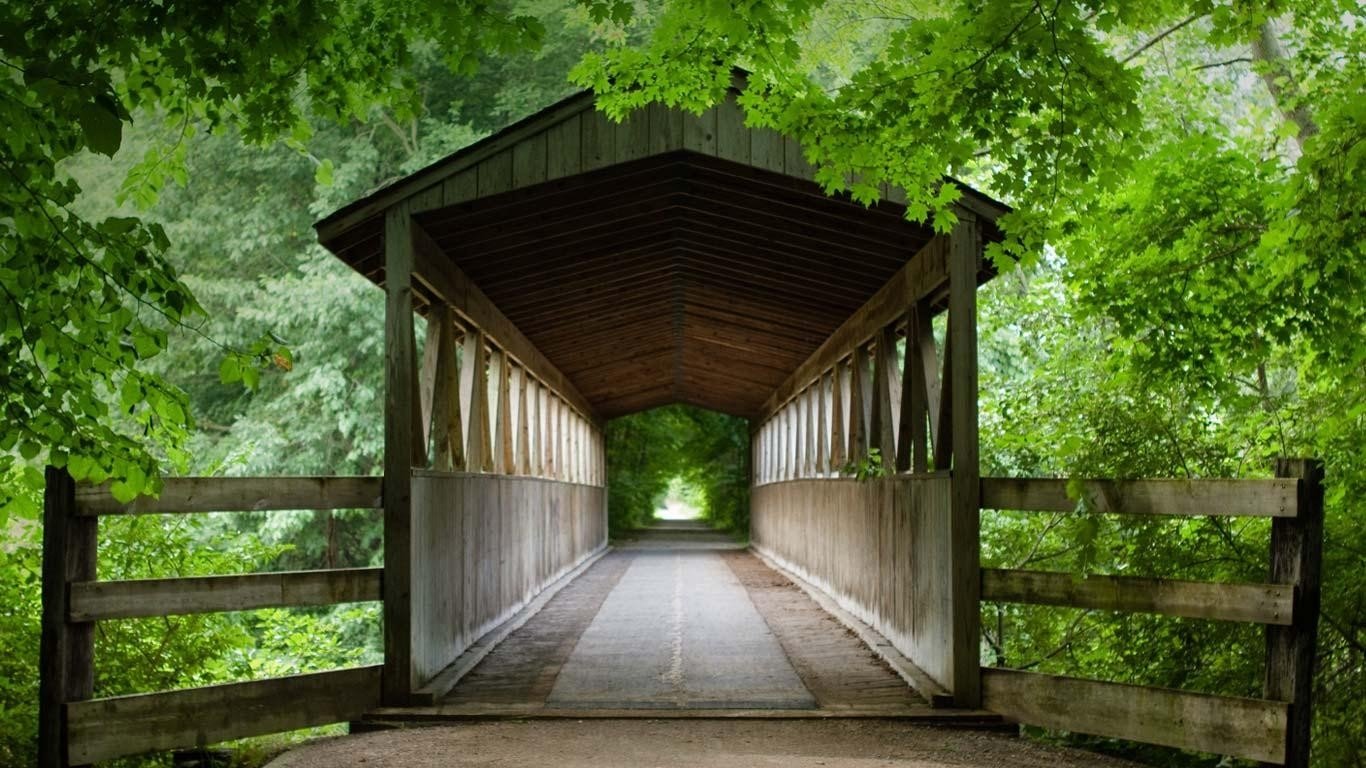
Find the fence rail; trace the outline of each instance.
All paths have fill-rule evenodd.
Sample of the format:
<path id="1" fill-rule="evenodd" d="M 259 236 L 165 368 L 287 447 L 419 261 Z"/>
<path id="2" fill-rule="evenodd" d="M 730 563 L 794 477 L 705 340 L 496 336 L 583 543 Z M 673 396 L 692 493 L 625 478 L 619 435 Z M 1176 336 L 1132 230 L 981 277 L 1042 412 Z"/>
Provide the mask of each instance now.
<path id="1" fill-rule="evenodd" d="M 1234 479 L 1085 480 L 1080 482 L 1081 498 L 1075 498 L 1068 493 L 1069 480 L 1062 479 L 983 477 L 981 481 L 981 506 L 985 509 L 1070 512 L 1076 510 L 1081 502 L 1092 512 L 1138 515 L 1289 517 L 1296 515 L 1299 482 L 1296 478 Z"/>
<path id="2" fill-rule="evenodd" d="M 96 621 L 293 606 L 322 606 L 382 599 L 383 568 L 364 568 L 116 581 L 96 580 L 98 518 L 104 515 L 380 508 L 384 481 L 376 477 L 167 478 L 161 496 L 120 503 L 106 487 L 77 487 L 64 469 L 48 468 L 45 500 L 42 633 L 40 664 L 39 763 L 42 768 L 62 768 L 153 751 L 186 747 L 354 719 L 379 703 L 380 667 L 365 667 L 187 689 L 93 699 L 94 629 Z"/>
<path id="3" fill-rule="evenodd" d="M 1271 517 L 1269 582 L 1264 584 L 1202 582 L 1131 576 L 1092 575 L 1005 569 L 981 570 L 981 600 L 1127 612 L 1142 612 L 1197 619 L 1266 624 L 1267 654 L 1262 698 L 1248 699 L 993 668 L 982 669 L 983 706 L 1025 724 L 1228 755 L 1296 768 L 1307 768 L 1309 755 L 1310 689 L 1319 605 L 1323 512 L 1322 464 L 1308 460 L 1280 460 L 1273 480 L 1083 480 L 1016 478 L 982 478 L 980 487 L 981 509 L 1069 512 L 1079 509 L 1107 514 Z"/>

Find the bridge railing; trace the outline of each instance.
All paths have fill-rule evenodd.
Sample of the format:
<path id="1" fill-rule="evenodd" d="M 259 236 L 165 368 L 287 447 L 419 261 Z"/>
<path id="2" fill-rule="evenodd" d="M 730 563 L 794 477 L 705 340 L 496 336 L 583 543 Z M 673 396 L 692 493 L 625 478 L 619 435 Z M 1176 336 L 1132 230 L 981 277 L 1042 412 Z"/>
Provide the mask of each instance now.
<path id="1" fill-rule="evenodd" d="M 62 768 L 154 751 L 203 746 L 210 743 L 352 720 L 379 703 L 380 666 L 366 666 L 244 682 L 94 699 L 94 630 L 98 621 L 295 606 L 318 606 L 380 600 L 383 568 L 360 568 L 118 581 L 96 580 L 98 519 L 107 515 L 380 508 L 383 479 L 378 477 L 167 478 L 159 498 L 144 497 L 128 504 L 120 503 L 105 487 L 78 487 L 64 469 L 48 468 L 44 516 L 42 639 L 40 655 L 39 765 L 43 768 Z"/>
<path id="2" fill-rule="evenodd" d="M 1257 584 L 1215 583 L 1123 576 L 1078 576 L 1074 574 L 1010 569 L 982 569 L 981 600 L 1125 612 L 1142 612 L 1197 619 L 1264 624 L 1267 650 L 1262 698 L 1240 698 L 987 667 L 982 670 L 982 706 L 1025 724 L 1226 755 L 1299 768 L 1308 765 L 1311 684 L 1319 603 L 1323 515 L 1322 466 L 1314 461 L 1280 460 L 1275 478 L 1244 480 L 1173 480 L 1087 481 L 1081 484 L 1083 506 L 1091 512 L 1130 515 L 1235 516 L 1272 518 L 1269 581 Z M 982 478 L 981 508 L 1002 510 L 1072 512 L 1080 500 L 1070 497 L 1066 479 Z"/>

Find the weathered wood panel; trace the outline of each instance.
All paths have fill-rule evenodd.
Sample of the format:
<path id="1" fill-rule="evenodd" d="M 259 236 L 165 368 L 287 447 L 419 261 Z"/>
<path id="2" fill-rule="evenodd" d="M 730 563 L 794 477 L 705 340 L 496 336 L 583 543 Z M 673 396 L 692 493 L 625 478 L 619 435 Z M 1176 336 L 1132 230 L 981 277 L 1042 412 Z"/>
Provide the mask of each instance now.
<path id="1" fill-rule="evenodd" d="M 1092 512 L 1144 515 L 1294 517 L 1297 512 L 1297 490 L 1299 481 L 1294 478 L 1273 478 L 1269 479 L 1170 479 L 1148 480 L 1082 480 L 1082 500 Z M 1077 509 L 1079 500 L 1069 497 L 1067 479 L 1009 478 L 983 478 L 981 482 L 981 506 L 985 509 L 1070 512 Z"/>
<path id="2" fill-rule="evenodd" d="M 1088 680 L 1003 669 L 986 668 L 982 670 L 982 706 L 1025 724 L 1252 759 L 1275 764 L 1283 763 L 1288 707 L 1286 703 L 1219 696 Z"/>
<path id="3" fill-rule="evenodd" d="M 319 477 L 194 477 L 166 478 L 160 496 L 155 498 L 145 496 L 128 503 L 119 502 L 109 491 L 107 486 L 81 486 L 76 489 L 75 502 L 78 515 L 186 513 L 223 511 L 314 510 L 380 507 L 383 481 L 381 477 L 323 476 Z"/>
<path id="4" fill-rule="evenodd" d="M 70 621 L 77 622 L 215 612 L 250 610 L 271 607 L 328 605 L 381 599 L 382 567 L 273 573 L 117 581 L 84 581 L 70 584 Z"/>
<path id="5" fill-rule="evenodd" d="M 102 699 L 69 704 L 67 710 L 71 736 L 70 753 L 71 764 L 85 764 L 154 751 L 198 747 L 229 740 L 353 720 L 379 705 L 380 666 L 372 666 L 240 683 Z"/>
<path id="6" fill-rule="evenodd" d="M 949 477 L 945 476 L 904 476 L 860 482 L 852 479 L 807 479 L 761 485 L 751 489 L 751 535 L 754 547 L 828 594 L 843 608 L 880 632 L 909 660 L 942 686 L 951 680 L 950 642 L 952 629 L 949 598 Z"/>
<path id="7" fill-rule="evenodd" d="M 1293 615 L 1294 589 L 1292 585 L 1212 583 L 1166 579 L 1101 575 L 1075 576 L 1069 573 L 983 568 L 982 573 L 982 600 L 1117 611 L 1154 613 L 1181 617 L 1289 626 Z"/>
<path id="8" fill-rule="evenodd" d="M 74 623 L 68 619 L 69 583 L 95 578 L 97 567 L 98 519 L 75 517 L 76 486 L 71 476 L 64 468 L 48 466 L 45 474 L 46 486 L 44 495 L 41 628 L 39 655 L 39 696 L 38 759 L 40 768 L 64 768 L 72 763 L 67 758 L 67 726 L 64 710 L 64 703 L 91 697 L 94 685 L 94 624 Z"/>
<path id="9" fill-rule="evenodd" d="M 1318 621 L 1320 614 L 1324 517 L 1324 465 L 1320 460 L 1286 459 L 1276 461 L 1277 478 L 1298 479 L 1297 517 L 1273 520 L 1270 547 L 1270 579 L 1295 591 L 1296 597 L 1292 621 L 1289 627 L 1268 627 L 1266 631 L 1267 662 L 1263 696 L 1291 703 L 1283 762 L 1291 768 L 1307 768 L 1310 762 L 1310 743 Z"/>
<path id="10" fill-rule="evenodd" d="M 546 586 L 606 545 L 605 488 L 529 477 L 417 471 L 413 480 L 413 529 L 423 533 L 412 542 L 412 664 L 410 677 L 414 691 L 423 686 L 484 634 L 510 617 Z"/>

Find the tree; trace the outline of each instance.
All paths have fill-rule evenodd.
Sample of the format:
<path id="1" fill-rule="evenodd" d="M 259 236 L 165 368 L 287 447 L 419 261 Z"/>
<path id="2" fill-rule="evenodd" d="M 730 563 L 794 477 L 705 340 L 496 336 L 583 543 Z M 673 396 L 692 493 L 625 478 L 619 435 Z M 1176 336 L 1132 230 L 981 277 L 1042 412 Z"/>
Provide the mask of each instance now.
<path id="1" fill-rule="evenodd" d="M 308 3 L 264 1 L 225 4 L 93 3 L 74 0 L 37 7 L 11 3 L 0 10 L 0 62 L 10 73 L 0 83 L 0 118 L 8 128 L 0 154 L 0 349 L 4 428 L 0 430 L 0 474 L 8 475 L 17 458 L 63 464 L 80 480 L 114 479 L 113 491 L 125 499 L 156 488 L 162 462 L 185 463 L 183 446 L 191 420 L 185 394 L 143 365 L 166 349 L 169 328 L 198 329 L 206 313 L 165 257 L 169 242 L 164 229 L 139 217 L 114 216 L 92 221 L 75 210 L 81 190 L 65 167 L 84 152 L 114 155 L 133 116 L 163 120 L 173 131 L 129 171 L 121 194 L 148 207 L 167 181 L 186 182 L 186 151 L 195 132 L 234 129 L 249 143 L 281 141 L 300 147 L 311 132 L 310 115 L 331 120 L 365 119 L 377 107 L 406 119 L 416 109 L 418 85 L 406 68 L 423 41 L 439 38 L 444 62 L 459 71 L 473 72 L 482 53 L 526 48 L 541 39 L 539 22 L 489 4 L 401 3 L 348 0 Z M 289 350 L 267 334 L 249 345 L 222 345 L 221 377 L 255 386 L 263 369 L 291 366 Z"/>
<path id="2" fill-rule="evenodd" d="M 829 3 L 795 0 L 731 4 L 679 0 L 668 5 L 650 42 L 588 56 L 574 74 L 615 115 L 654 101 L 699 110 L 723 97 L 735 65 L 751 72 L 741 102 L 749 122 L 799 138 L 827 190 L 871 203 L 885 182 L 906 190 L 909 217 L 948 227 L 957 190 L 944 176 L 960 177 L 1016 206 L 1004 220 L 1007 246 L 992 253 L 1005 272 L 983 300 L 983 458 L 992 471 L 1027 474 L 1230 476 L 1266 473 L 1272 455 L 1316 455 L 1326 460 L 1328 478 L 1324 605 L 1316 699 L 1315 760 L 1324 765 L 1358 764 L 1366 753 L 1360 703 L 1366 696 L 1362 559 L 1366 488 L 1366 278 L 1360 268 L 1366 236 L 1362 91 L 1366 91 L 1366 23 L 1358 4 L 1335 0 L 1261 3 L 1166 0 L 1152 3 L 986 0 Z M 1189 623 L 1010 609 L 982 618 L 994 654 L 1012 664 L 1160 684 L 1257 693 L 1260 644 L 1254 635 Z M 1041 563 L 1052 569 L 1254 580 L 1265 577 L 1265 529 L 1211 521 L 1134 525 L 1087 516 L 984 516 L 984 561 L 1001 564 Z M 1190 765 L 1191 758 L 1150 752 L 1155 763 Z M 628 9 L 604 2 L 603 13 Z"/>

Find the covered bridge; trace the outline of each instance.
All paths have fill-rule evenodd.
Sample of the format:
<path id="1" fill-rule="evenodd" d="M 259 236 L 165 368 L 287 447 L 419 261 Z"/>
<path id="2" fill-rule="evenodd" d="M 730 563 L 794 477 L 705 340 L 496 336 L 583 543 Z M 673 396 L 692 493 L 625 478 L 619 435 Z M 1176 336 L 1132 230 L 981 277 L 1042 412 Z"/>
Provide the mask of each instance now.
<path id="1" fill-rule="evenodd" d="M 322 244 L 386 292 L 385 474 L 383 478 L 192 478 L 168 481 L 163 497 L 119 505 L 103 488 L 74 488 L 59 470 L 50 472 L 45 583 L 44 765 L 64 765 L 364 716 L 438 702 L 515 622 L 607 548 L 604 421 L 657 406 L 681 402 L 745 418 L 752 424 L 752 548 L 870 630 L 926 702 L 947 710 L 985 710 L 1028 723 L 1301 766 L 1307 754 L 1309 665 L 1313 653 L 1322 488 L 1316 463 L 1286 462 L 1278 479 L 1239 481 L 1088 481 L 1083 498 L 1069 497 L 1065 479 L 981 479 L 978 464 L 976 291 L 993 273 L 982 256 L 1005 206 L 966 188 L 947 236 L 906 220 L 894 188 L 871 208 L 823 194 L 797 142 L 769 130 L 747 128 L 733 96 L 699 116 L 652 105 L 617 125 L 595 110 L 592 94 L 575 95 L 329 216 L 316 225 Z M 89 629 L 101 618 L 382 599 L 384 665 L 202 689 L 91 700 Z M 984 599 L 1263 623 L 1269 627 L 1265 698 L 1239 699 L 981 667 L 979 614 Z M 1252 515 L 1276 518 L 1268 584 L 1237 585 L 980 569 L 980 509 L 1073 510 L 1079 503 L 1104 514 Z M 94 582 L 94 522 L 100 514 L 351 507 L 382 507 L 385 535 L 382 569 L 134 582 Z M 850 474 L 877 452 L 887 475 L 861 481 Z M 947 332 L 937 341 L 933 318 L 947 312 Z M 416 317 L 426 318 L 423 349 L 416 344 Z"/>

